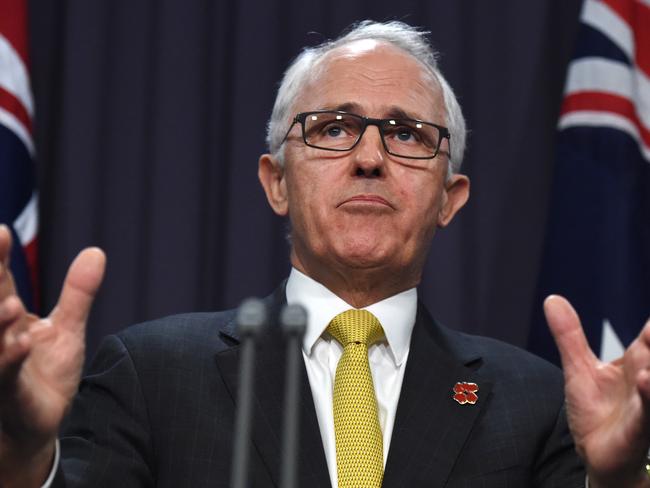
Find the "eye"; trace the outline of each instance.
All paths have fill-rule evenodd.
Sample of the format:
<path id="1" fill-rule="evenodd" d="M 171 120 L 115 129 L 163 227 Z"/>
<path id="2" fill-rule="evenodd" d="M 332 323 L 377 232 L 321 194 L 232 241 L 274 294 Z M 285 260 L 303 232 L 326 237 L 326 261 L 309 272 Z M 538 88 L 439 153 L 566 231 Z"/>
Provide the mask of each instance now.
<path id="1" fill-rule="evenodd" d="M 411 144 L 421 143 L 423 138 L 418 129 L 405 124 L 398 125 L 396 122 L 393 126 L 394 121 L 391 121 L 391 125 L 385 130 L 388 137 L 398 143 Z"/>
<path id="2" fill-rule="evenodd" d="M 328 149 L 343 150 L 348 146 L 352 147 L 362 128 L 362 119 L 355 115 L 336 112 L 319 112 L 306 115 L 304 123 L 304 130 L 305 142 L 309 145 Z"/>
<path id="3" fill-rule="evenodd" d="M 418 134 L 409 128 L 405 127 L 400 127 L 402 128 L 397 129 L 395 133 L 396 138 L 403 142 L 407 142 L 414 139 L 419 140 Z"/>
<path id="4" fill-rule="evenodd" d="M 343 128 L 339 125 L 333 124 L 329 124 L 325 127 L 324 131 L 328 137 L 337 137 L 341 135 L 343 131 Z"/>
<path id="5" fill-rule="evenodd" d="M 437 147 L 437 130 L 433 127 L 417 120 L 403 119 L 387 119 L 383 128 L 387 144 L 397 146 L 404 148 L 408 147 L 412 148 L 416 147 L 425 149 L 431 149 Z M 404 149 L 394 149 L 399 151 Z"/>

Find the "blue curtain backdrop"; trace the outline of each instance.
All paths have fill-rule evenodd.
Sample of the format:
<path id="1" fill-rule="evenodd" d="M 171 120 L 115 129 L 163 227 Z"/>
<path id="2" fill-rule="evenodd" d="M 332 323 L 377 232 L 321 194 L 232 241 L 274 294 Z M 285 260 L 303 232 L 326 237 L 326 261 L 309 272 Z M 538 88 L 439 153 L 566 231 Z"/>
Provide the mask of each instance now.
<path id="1" fill-rule="evenodd" d="M 288 273 L 286 224 L 271 213 L 256 177 L 258 155 L 264 151 L 264 130 L 281 73 L 301 47 L 333 36 L 357 19 L 402 20 L 432 31 L 431 40 L 440 51 L 442 68 L 461 100 L 471 132 L 464 171 L 472 178 L 472 198 L 455 223 L 436 237 L 420 294 L 435 316 L 452 327 L 525 345 L 527 337 L 542 247 L 554 150 L 555 128 L 568 59 L 573 51 L 580 0 L 392 1 L 303 2 L 271 0 L 158 0 L 64 1 L 34 0 L 30 1 L 32 70 L 37 110 L 37 147 L 41 196 L 41 254 L 44 309 L 54 305 L 69 260 L 85 245 L 100 245 L 108 253 L 108 273 L 89 325 L 89 352 L 93 351 L 101 337 L 132 323 L 171 313 L 232 307 L 249 295 L 268 295 Z"/>

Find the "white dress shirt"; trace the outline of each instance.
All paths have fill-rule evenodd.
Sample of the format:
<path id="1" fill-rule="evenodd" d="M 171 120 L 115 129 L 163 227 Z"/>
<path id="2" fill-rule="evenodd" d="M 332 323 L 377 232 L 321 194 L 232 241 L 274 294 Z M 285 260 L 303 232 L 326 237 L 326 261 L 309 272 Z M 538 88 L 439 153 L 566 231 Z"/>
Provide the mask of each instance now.
<path id="1" fill-rule="evenodd" d="M 303 355 L 314 402 L 332 486 L 338 487 L 333 411 L 333 387 L 336 368 L 343 350 L 342 346 L 325 331 L 331 320 L 341 312 L 354 308 L 325 287 L 294 268 L 289 277 L 286 288 L 287 304 L 299 304 L 307 308 L 308 322 L 303 344 Z M 385 333 L 385 340 L 369 347 L 369 361 L 378 404 L 379 420 L 383 435 L 383 457 L 385 466 L 389 450 L 397 406 L 403 379 L 417 307 L 417 291 L 413 288 L 364 308 L 378 317 Z"/>

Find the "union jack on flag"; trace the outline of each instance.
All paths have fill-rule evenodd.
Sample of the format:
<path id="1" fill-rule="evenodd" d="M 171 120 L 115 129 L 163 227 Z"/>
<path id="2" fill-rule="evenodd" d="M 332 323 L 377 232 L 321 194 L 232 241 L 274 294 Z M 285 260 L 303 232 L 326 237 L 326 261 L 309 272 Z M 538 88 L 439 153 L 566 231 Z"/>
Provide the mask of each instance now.
<path id="1" fill-rule="evenodd" d="M 10 258 L 12 272 L 20 295 L 28 309 L 33 309 L 37 303 L 36 290 L 38 207 L 35 189 L 33 127 L 34 106 L 29 82 L 27 32 L 27 4 L 25 0 L 0 0 L 0 222 L 8 225 L 12 231 L 14 244 Z"/>
<path id="2" fill-rule="evenodd" d="M 564 97 L 558 125 L 558 145 L 544 256 L 540 273 L 539 292 L 534 322 L 529 338 L 529 349 L 556 362 L 559 358 L 541 313 L 541 299 L 549 293 L 558 293 L 567 297 L 576 307 L 593 350 L 604 360 L 616 359 L 637 335 L 650 314 L 650 0 L 584 0 L 574 58 L 569 66 Z"/>

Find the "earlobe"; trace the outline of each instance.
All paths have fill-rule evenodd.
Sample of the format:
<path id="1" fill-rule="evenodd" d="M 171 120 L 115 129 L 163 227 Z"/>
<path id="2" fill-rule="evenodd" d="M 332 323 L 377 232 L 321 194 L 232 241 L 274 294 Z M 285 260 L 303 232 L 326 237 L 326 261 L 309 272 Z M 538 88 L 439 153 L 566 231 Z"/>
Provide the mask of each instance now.
<path id="1" fill-rule="evenodd" d="M 470 182 L 468 177 L 464 175 L 452 175 L 445 184 L 444 200 L 442 205 L 438 214 L 438 227 L 446 227 L 452 220 L 455 215 L 465 204 L 469 197 Z"/>
<path id="2" fill-rule="evenodd" d="M 269 204 L 276 214 L 282 216 L 286 216 L 288 212 L 288 202 L 285 178 L 284 177 L 284 169 L 278 160 L 272 155 L 268 154 L 264 154 L 259 158 L 258 171 L 258 177 L 267 197 Z"/>

